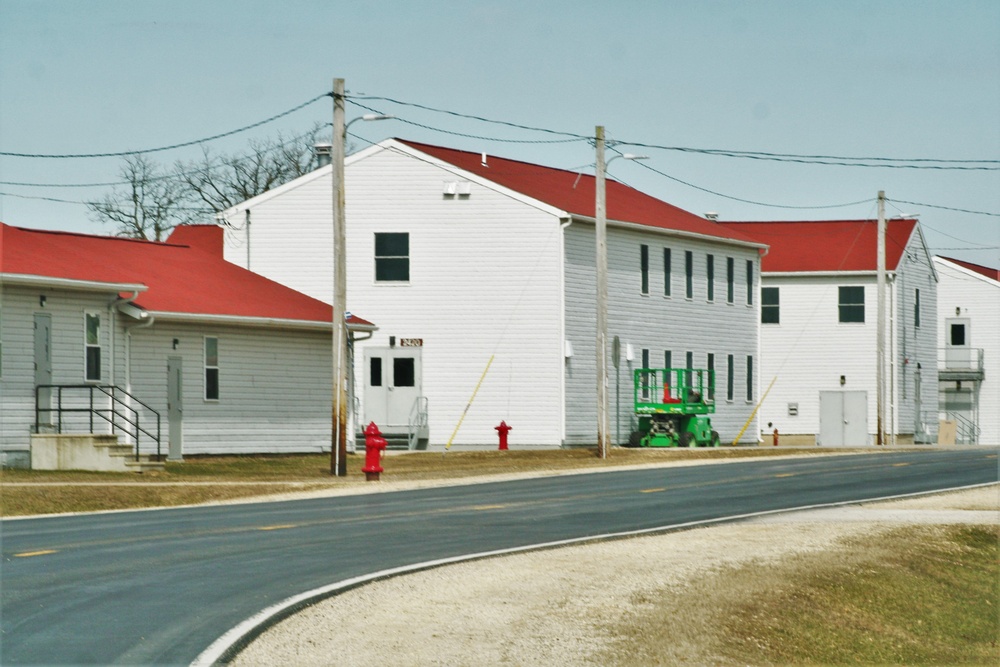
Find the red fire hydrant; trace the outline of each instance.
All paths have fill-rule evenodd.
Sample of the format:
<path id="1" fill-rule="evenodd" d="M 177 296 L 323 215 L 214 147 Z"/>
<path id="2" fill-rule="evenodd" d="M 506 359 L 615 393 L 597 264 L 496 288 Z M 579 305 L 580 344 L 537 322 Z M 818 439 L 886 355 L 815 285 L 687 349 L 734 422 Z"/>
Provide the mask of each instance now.
<path id="1" fill-rule="evenodd" d="M 379 475 L 383 470 L 380 464 L 380 461 L 387 444 L 386 438 L 381 437 L 381 433 L 374 421 L 369 423 L 364 432 L 366 438 L 365 445 L 366 449 L 365 464 L 362 470 L 366 475 L 366 481 L 379 481 Z"/>
<path id="2" fill-rule="evenodd" d="M 501 424 L 493 428 L 497 430 L 499 438 L 499 450 L 504 451 L 508 450 L 508 434 L 512 427 L 508 425 L 502 419 Z"/>
<path id="3" fill-rule="evenodd" d="M 773 446 L 778 446 L 779 442 L 779 432 L 777 428 L 774 428 L 772 435 L 773 442 Z"/>

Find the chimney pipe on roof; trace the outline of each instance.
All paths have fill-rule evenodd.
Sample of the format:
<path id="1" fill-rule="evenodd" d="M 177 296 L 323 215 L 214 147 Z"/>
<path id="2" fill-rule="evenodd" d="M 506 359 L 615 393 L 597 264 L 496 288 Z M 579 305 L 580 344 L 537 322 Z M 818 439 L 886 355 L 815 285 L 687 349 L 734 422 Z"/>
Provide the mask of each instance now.
<path id="1" fill-rule="evenodd" d="M 318 168 L 330 165 L 332 161 L 332 144 L 327 142 L 322 142 L 314 144 L 314 153 Z"/>

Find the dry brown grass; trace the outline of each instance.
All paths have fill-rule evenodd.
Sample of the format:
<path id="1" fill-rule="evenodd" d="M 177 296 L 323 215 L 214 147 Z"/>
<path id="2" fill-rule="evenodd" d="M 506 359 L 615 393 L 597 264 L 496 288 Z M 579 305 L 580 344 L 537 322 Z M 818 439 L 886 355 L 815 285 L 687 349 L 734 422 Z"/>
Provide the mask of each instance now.
<path id="1" fill-rule="evenodd" d="M 59 472 L 10 470 L 0 472 L 0 516 L 9 516 L 183 505 L 255 497 L 289 492 L 358 487 L 366 484 L 362 471 L 363 455 L 348 455 L 348 477 L 331 477 L 329 454 L 320 455 L 191 457 L 180 463 L 167 462 L 166 471 L 141 474 L 64 471 Z M 794 449 L 758 447 L 722 448 L 712 449 L 613 449 L 605 460 L 599 459 L 593 449 L 421 452 L 393 453 L 384 458 L 382 480 L 388 485 L 398 482 L 437 480 L 456 480 L 491 475 L 585 470 L 689 461 L 712 461 L 794 454 L 829 455 L 831 451 L 817 448 Z"/>
<path id="2" fill-rule="evenodd" d="M 922 526 L 896 529 L 887 534 L 852 540 L 833 550 L 794 557 L 774 566 L 751 565 L 709 573 L 681 589 L 665 590 L 633 602 L 634 613 L 613 632 L 619 638 L 605 656 L 605 664 L 621 666 L 693 664 L 703 665 L 825 665 L 834 664 L 889 665 L 1000 664 L 1000 559 L 1000 530 L 995 526 Z"/>

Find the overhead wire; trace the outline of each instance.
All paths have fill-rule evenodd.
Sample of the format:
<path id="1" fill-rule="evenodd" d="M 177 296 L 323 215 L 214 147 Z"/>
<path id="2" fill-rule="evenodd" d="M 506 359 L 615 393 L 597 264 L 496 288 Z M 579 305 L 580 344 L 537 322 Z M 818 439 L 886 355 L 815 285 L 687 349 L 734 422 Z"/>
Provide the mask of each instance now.
<path id="1" fill-rule="evenodd" d="M 282 118 L 302 109 L 323 98 L 330 97 L 332 93 L 323 93 L 290 109 L 260 121 L 229 131 L 203 138 L 154 148 L 124 151 L 97 153 L 59 154 L 23 153 L 4 151 L 0 151 L 0 156 L 26 158 L 63 159 L 94 158 L 123 157 L 147 154 L 172 150 L 210 142 L 238 134 L 261 126 Z"/>

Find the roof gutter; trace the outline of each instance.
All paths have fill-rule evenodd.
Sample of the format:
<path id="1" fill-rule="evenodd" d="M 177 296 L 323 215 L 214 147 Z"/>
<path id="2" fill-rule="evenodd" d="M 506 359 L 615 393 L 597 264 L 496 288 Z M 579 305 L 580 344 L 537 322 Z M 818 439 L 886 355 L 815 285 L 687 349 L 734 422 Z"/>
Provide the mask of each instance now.
<path id="1" fill-rule="evenodd" d="M 659 233 L 664 235 L 712 242 L 751 248 L 764 249 L 769 248 L 768 244 L 758 242 L 711 235 L 653 226 L 638 223 L 613 220 L 608 219 L 607 225 L 635 231 Z M 592 217 L 573 214 L 572 219 L 596 225 L 596 220 Z"/>
<path id="2" fill-rule="evenodd" d="M 4 283 L 11 285 L 20 285 L 32 287 L 43 287 L 105 292 L 109 291 L 117 293 L 126 292 L 140 293 L 149 289 L 146 285 L 135 283 L 117 283 L 70 279 L 26 274 L 17 274 L 1 273 L 0 278 Z"/>
<path id="3" fill-rule="evenodd" d="M 329 330 L 333 327 L 330 321 L 315 321 L 243 316 L 169 312 L 163 311 L 149 312 L 160 321 L 185 322 L 200 322 L 227 325 L 273 328 L 285 328 L 320 331 Z M 379 328 L 373 324 L 347 323 L 348 331 L 355 332 L 374 332 Z"/>

